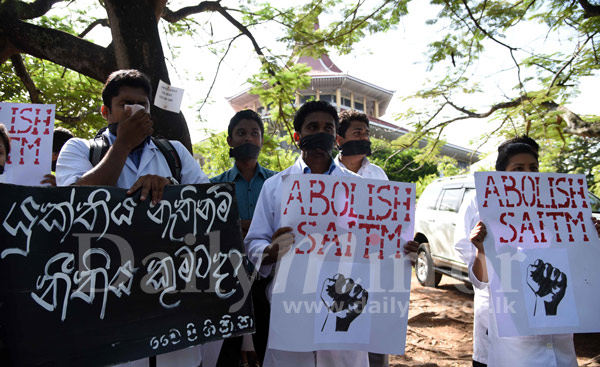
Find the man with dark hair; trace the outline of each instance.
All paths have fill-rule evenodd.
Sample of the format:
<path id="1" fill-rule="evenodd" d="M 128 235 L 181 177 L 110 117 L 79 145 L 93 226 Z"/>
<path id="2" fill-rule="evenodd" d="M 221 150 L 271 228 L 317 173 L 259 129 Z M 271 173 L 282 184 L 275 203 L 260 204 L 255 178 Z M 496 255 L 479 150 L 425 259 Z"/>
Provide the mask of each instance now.
<path id="1" fill-rule="evenodd" d="M 67 142 L 60 154 L 57 166 L 57 184 L 61 186 L 70 185 L 103 185 L 129 188 L 129 195 L 141 188 L 141 201 L 150 195 L 153 203 L 160 201 L 165 186 L 176 182 L 172 175 L 165 157 L 149 137 L 153 133 L 151 117 L 149 113 L 150 108 L 151 88 L 149 80 L 144 74 L 136 70 L 119 70 L 110 75 L 102 92 L 104 104 L 101 108 L 102 115 L 108 122 L 107 129 L 101 133 L 110 142 L 110 148 L 95 167 L 90 160 L 90 141 L 82 139 L 72 139 Z M 171 141 L 181 162 L 181 183 L 198 183 L 209 182 L 207 178 L 191 155 L 180 142 Z"/>
<path id="2" fill-rule="evenodd" d="M 109 127 L 100 134 L 111 145 L 97 165 L 93 165 L 90 159 L 90 153 L 93 141 L 75 138 L 68 140 L 60 153 L 57 164 L 56 178 L 58 186 L 79 185 L 93 185 L 112 186 L 129 189 L 128 194 L 132 194 L 141 189 L 140 201 L 149 197 L 154 204 L 160 202 L 165 185 L 178 184 L 171 174 L 171 170 L 164 154 L 149 137 L 153 132 L 150 114 L 151 85 L 148 78 L 142 73 L 136 70 L 118 70 L 109 76 L 102 93 L 104 104 L 101 108 L 102 115 L 107 121 Z M 182 367 L 197 367 L 203 361 L 205 367 L 211 364 L 201 360 L 209 354 L 214 354 L 209 343 L 207 347 L 193 347 L 157 356 L 157 366 Z M 208 177 L 204 174 L 195 160 L 183 145 L 177 141 L 170 141 L 180 160 L 181 166 L 181 184 L 209 183 Z M 128 366 L 148 366 L 148 358 L 126 364 Z M 208 352 L 203 357 L 200 352 L 201 349 Z"/>
<path id="3" fill-rule="evenodd" d="M 268 276 L 274 269 L 274 264 L 294 245 L 294 236 L 290 227 L 280 227 L 282 194 L 281 189 L 282 176 L 289 174 L 324 174 L 342 177 L 357 176 L 351 172 L 337 165 L 331 156 L 333 150 L 338 120 L 337 110 L 325 101 L 312 101 L 304 104 L 297 112 L 294 119 L 294 138 L 301 150 L 301 155 L 294 165 L 267 180 L 264 185 L 259 197 L 256 210 L 245 241 L 248 257 L 259 270 L 259 275 Z M 368 367 L 367 353 L 362 351 L 335 351 L 295 352 L 267 349 L 264 362 L 264 367 L 283 366 L 318 366 Z"/>
<path id="4" fill-rule="evenodd" d="M 73 134 L 67 129 L 60 127 L 55 127 L 53 134 L 52 156 L 51 169 L 53 172 L 56 171 L 56 166 L 58 158 L 60 151 L 64 145 L 69 139 L 73 138 Z M 48 184 L 51 186 L 56 186 L 56 179 L 54 174 L 50 173 L 45 175 L 43 180 L 39 183 L 44 184 Z"/>
<path id="5" fill-rule="evenodd" d="M 363 177 L 372 179 L 389 180 L 383 169 L 369 162 L 367 156 L 371 154 L 371 147 L 369 127 L 369 120 L 366 114 L 352 110 L 344 110 L 339 115 L 340 121 L 340 125 L 336 139 L 340 152 L 336 157 L 336 163 L 341 166 Z"/>
<path id="6" fill-rule="evenodd" d="M 258 164 L 258 157 L 263 143 L 264 125 L 259 115 L 251 110 L 243 110 L 236 113 L 229 122 L 227 142 L 230 147 L 230 157 L 235 159 L 233 167 L 220 175 L 210 179 L 212 183 L 235 182 L 237 203 L 240 215 L 243 237 L 247 233 L 252 219 L 258 198 L 265 180 L 278 173 L 267 169 Z M 272 277 L 260 277 L 253 282 L 251 290 L 254 307 L 256 334 L 251 335 L 244 335 L 245 343 L 253 343 L 259 361 L 263 360 L 267 342 L 270 307 L 265 295 L 266 288 Z M 242 337 L 225 339 L 218 360 L 218 366 L 238 366 L 240 359 L 242 345 Z"/>
<path id="7" fill-rule="evenodd" d="M 369 125 L 369 120 L 366 114 L 360 112 L 355 110 L 344 110 L 339 115 L 340 122 L 336 140 L 340 151 L 335 160 L 337 164 L 365 178 L 384 180 L 389 180 L 383 169 L 369 161 L 367 156 L 371 154 L 371 147 Z M 369 353 L 369 363 L 370 367 L 385 367 L 389 366 L 388 356 L 385 354 Z"/>

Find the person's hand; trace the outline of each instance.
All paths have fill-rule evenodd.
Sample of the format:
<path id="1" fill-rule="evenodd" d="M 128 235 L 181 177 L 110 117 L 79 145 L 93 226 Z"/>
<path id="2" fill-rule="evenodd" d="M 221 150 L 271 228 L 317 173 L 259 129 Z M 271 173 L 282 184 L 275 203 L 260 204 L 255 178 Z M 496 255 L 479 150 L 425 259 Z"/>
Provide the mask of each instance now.
<path id="1" fill-rule="evenodd" d="M 124 120 L 119 123 L 117 130 L 117 137 L 115 143 L 124 145 L 130 151 L 140 144 L 149 136 L 153 133 L 153 124 L 150 118 L 150 114 L 141 109 L 132 114 L 130 109 L 127 109 L 124 113 Z"/>
<path id="2" fill-rule="evenodd" d="M 405 243 L 404 248 L 404 254 L 408 256 L 413 264 L 416 262 L 417 254 L 420 244 L 416 241 L 412 240 Z"/>
<path id="3" fill-rule="evenodd" d="M 342 274 L 338 273 L 331 278 L 326 278 L 323 284 L 321 294 L 321 299 L 326 306 L 329 312 L 336 313 L 336 331 L 347 331 L 352 321 L 358 317 L 363 312 L 368 300 L 368 293 L 360 284 L 356 284 L 353 279 L 347 278 Z M 322 328 L 323 329 L 327 320 L 326 318 Z"/>
<path id="4" fill-rule="evenodd" d="M 290 227 L 281 227 L 274 233 L 272 237 L 271 244 L 266 247 L 264 251 L 264 256 L 262 264 L 266 265 L 274 263 L 282 256 L 289 251 L 294 243 L 294 236 L 292 232 L 293 229 Z"/>
<path id="5" fill-rule="evenodd" d="M 139 178 L 127 192 L 127 195 L 131 195 L 139 189 L 141 188 L 141 193 L 140 200 L 143 201 L 145 200 L 150 192 L 152 196 L 152 203 L 157 204 L 162 198 L 163 192 L 165 186 L 170 184 L 172 182 L 167 178 L 156 175 L 146 175 Z"/>
<path id="6" fill-rule="evenodd" d="M 471 232 L 470 236 L 470 240 L 480 253 L 485 253 L 484 247 L 483 244 L 485 238 L 487 234 L 486 226 L 483 222 L 479 221 L 476 225 Z"/>
<path id="7" fill-rule="evenodd" d="M 554 268 L 550 263 L 544 263 L 542 260 L 538 259 L 532 264 L 528 265 L 527 272 L 527 284 L 537 297 L 539 297 L 544 301 L 545 305 L 546 315 L 556 315 L 558 305 L 564 296 L 567 285 L 567 278 L 565 274 L 561 272 L 558 268 Z"/>
<path id="8" fill-rule="evenodd" d="M 594 217 L 592 217 L 592 221 L 599 236 L 600 236 L 600 221 Z"/>
<path id="9" fill-rule="evenodd" d="M 40 184 L 48 184 L 49 186 L 56 187 L 56 177 L 52 174 L 51 173 L 49 174 L 44 175 L 44 179 L 41 181 L 40 180 Z"/>

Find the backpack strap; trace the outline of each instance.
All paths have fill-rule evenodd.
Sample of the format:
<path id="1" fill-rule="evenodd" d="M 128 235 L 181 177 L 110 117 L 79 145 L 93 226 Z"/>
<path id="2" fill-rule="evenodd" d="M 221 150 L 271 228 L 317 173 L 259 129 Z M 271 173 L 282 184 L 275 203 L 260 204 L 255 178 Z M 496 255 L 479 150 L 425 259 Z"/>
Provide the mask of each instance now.
<path id="1" fill-rule="evenodd" d="M 181 184 L 181 176 L 182 166 L 180 158 L 176 150 L 170 141 L 166 139 L 151 137 L 151 139 L 157 147 L 162 153 L 166 160 L 172 174 L 172 177 L 176 179 Z"/>
<path id="2" fill-rule="evenodd" d="M 181 176 L 182 166 L 180 158 L 176 150 L 170 141 L 166 139 L 151 137 L 151 139 L 164 156 L 166 160 L 172 175 L 178 182 L 181 182 Z M 90 145 L 89 156 L 89 160 L 92 166 L 96 166 L 106 154 L 110 146 L 110 143 L 108 137 L 99 133 L 95 138 L 89 140 Z"/>
<path id="3" fill-rule="evenodd" d="M 89 160 L 91 164 L 95 167 L 101 160 L 106 154 L 110 146 L 110 144 L 107 137 L 103 135 L 98 135 L 93 139 L 89 140 L 90 145 L 89 156 Z"/>

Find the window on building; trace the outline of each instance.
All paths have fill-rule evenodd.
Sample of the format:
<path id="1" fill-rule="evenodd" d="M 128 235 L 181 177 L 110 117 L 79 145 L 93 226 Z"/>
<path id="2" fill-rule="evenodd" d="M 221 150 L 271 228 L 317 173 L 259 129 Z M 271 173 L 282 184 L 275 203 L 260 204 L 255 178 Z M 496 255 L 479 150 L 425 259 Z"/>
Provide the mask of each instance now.
<path id="1" fill-rule="evenodd" d="M 329 102 L 330 104 L 335 105 L 336 105 L 336 99 L 335 95 L 329 94 L 324 94 L 320 95 L 320 100 Z"/>
<path id="2" fill-rule="evenodd" d="M 360 111 L 364 111 L 364 104 L 361 102 L 359 102 L 355 101 L 354 106 L 355 109 Z"/>
<path id="3" fill-rule="evenodd" d="M 342 97 L 341 100 L 342 105 L 348 107 L 352 108 L 351 107 L 351 102 L 350 98 Z"/>

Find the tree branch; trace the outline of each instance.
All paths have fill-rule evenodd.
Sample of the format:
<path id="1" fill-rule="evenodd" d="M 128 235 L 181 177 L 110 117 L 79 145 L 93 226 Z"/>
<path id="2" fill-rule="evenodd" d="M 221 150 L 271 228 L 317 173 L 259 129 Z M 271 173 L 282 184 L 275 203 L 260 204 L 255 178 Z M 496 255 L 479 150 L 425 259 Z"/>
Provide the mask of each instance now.
<path id="1" fill-rule="evenodd" d="M 54 4 L 65 0 L 37 0 L 31 3 L 27 3 L 23 1 L 11 1 L 7 2 L 7 6 L 12 8 L 8 11 L 14 16 L 18 19 L 24 19 L 24 20 L 37 18 L 47 13 L 51 8 Z"/>
<path id="2" fill-rule="evenodd" d="M 586 0 L 579 0 L 579 3 L 584 10 L 584 18 L 588 18 L 600 16 L 600 5 L 598 5 L 590 4 L 590 2 Z"/>
<path id="3" fill-rule="evenodd" d="M 478 113 L 470 111 L 465 108 L 457 106 L 449 100 L 444 96 L 446 99 L 447 103 L 455 109 L 465 114 L 469 118 L 484 118 L 488 117 L 496 111 L 502 109 L 510 108 L 515 107 L 520 105 L 524 102 L 530 100 L 531 98 L 527 96 L 521 96 L 510 101 L 496 104 L 491 106 L 489 110 L 482 113 Z"/>
<path id="4" fill-rule="evenodd" d="M 20 79 L 23 83 L 27 90 L 30 96 L 31 103 L 42 103 L 40 99 L 40 92 L 35 85 L 34 81 L 31 78 L 23 62 L 23 60 L 20 54 L 17 54 L 10 57 L 15 73 Z"/>
<path id="5" fill-rule="evenodd" d="M 191 15 L 209 11 L 217 12 L 222 7 L 219 1 L 203 1 L 198 4 L 199 5 L 186 7 L 180 9 L 176 11 L 172 11 L 166 7 L 165 8 L 162 14 L 162 18 L 170 23 L 174 23 L 187 17 Z"/>
<path id="6" fill-rule="evenodd" d="M 216 81 L 222 63 L 230 50 L 231 47 L 233 43 L 237 38 L 241 36 L 241 34 L 238 34 L 238 35 L 231 39 L 231 40 L 228 45 L 226 50 L 220 59 L 218 63 L 214 78 L 208 91 L 201 105 L 198 109 L 198 114 L 200 114 L 200 112 L 208 99 Z"/>
<path id="7" fill-rule="evenodd" d="M 556 72 L 547 91 L 546 95 L 547 97 L 550 93 L 552 88 L 553 88 L 559 77 L 562 73 L 575 59 L 581 52 L 583 50 L 585 45 L 595 36 L 595 32 L 594 34 L 589 35 L 587 39 L 583 42 L 573 54 L 571 58 Z M 567 81 L 569 79 L 568 78 L 563 81 L 563 83 Z"/>
<path id="8" fill-rule="evenodd" d="M 0 23 L 0 37 L 5 36 L 9 42 L 22 52 L 40 58 L 45 59 L 101 81 L 105 80 L 109 74 L 117 68 L 111 49 L 102 47 L 62 31 L 42 27 L 24 22 L 20 20 L 3 17 L 4 22 Z M 77 52 L 78 58 L 73 58 L 73 52 Z"/>
<path id="9" fill-rule="evenodd" d="M 463 3 L 471 19 L 475 24 L 478 29 L 482 32 L 489 38 L 495 42 L 513 51 L 517 49 L 502 42 L 496 39 L 481 26 L 472 13 L 472 12 L 467 3 L 466 0 L 462 0 Z"/>
<path id="10" fill-rule="evenodd" d="M 109 27 L 108 19 L 98 19 L 93 22 L 81 33 L 79 35 L 80 38 L 84 38 L 92 29 L 99 25 L 106 27 Z"/>

